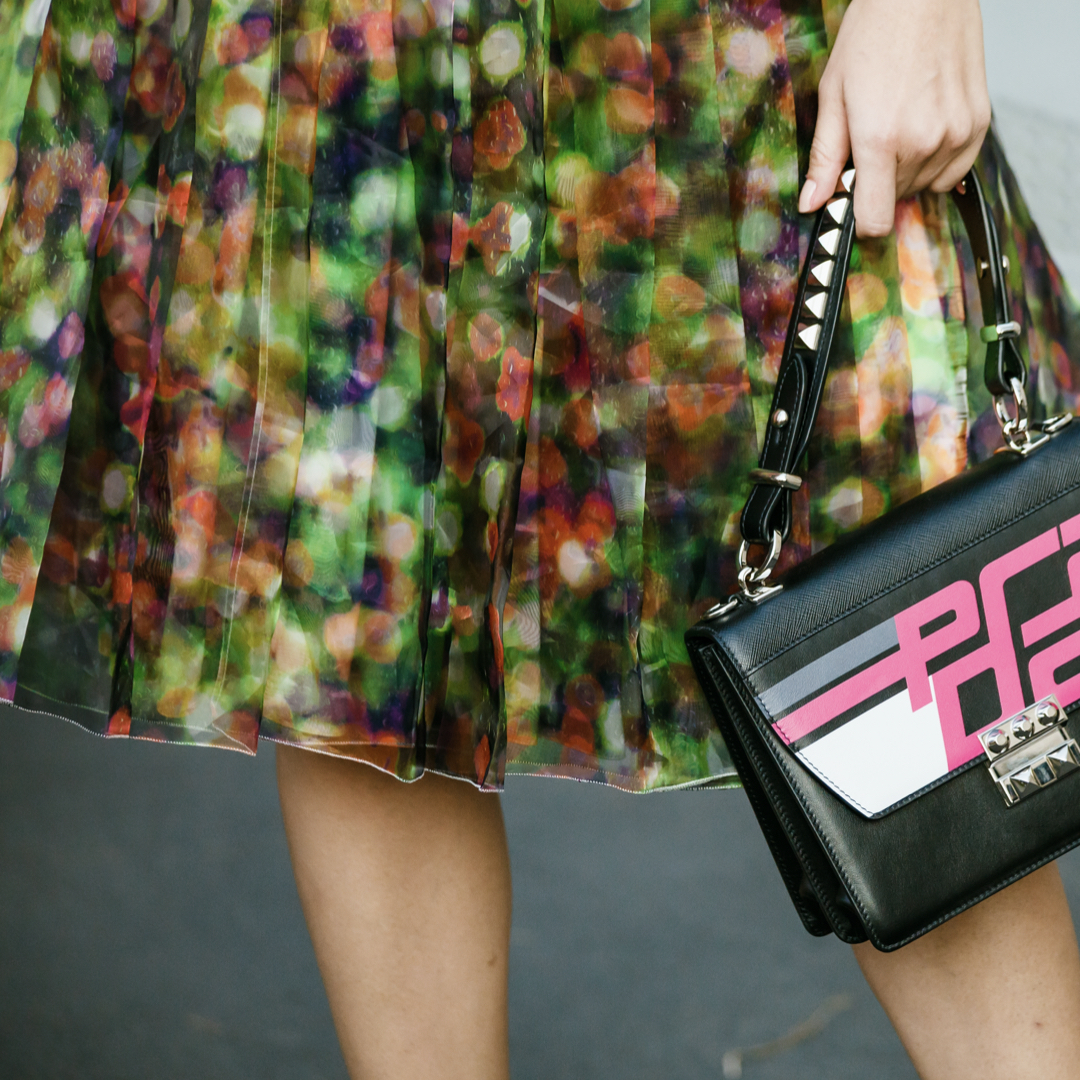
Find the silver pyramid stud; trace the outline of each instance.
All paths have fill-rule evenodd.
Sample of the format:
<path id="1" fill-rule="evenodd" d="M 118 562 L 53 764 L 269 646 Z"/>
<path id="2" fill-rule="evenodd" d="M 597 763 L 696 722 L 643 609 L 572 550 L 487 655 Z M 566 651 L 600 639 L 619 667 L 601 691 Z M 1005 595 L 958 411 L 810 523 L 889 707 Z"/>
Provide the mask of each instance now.
<path id="1" fill-rule="evenodd" d="M 1041 787 L 1053 783 L 1057 777 L 1054 768 L 1047 759 L 1045 759 L 1036 763 L 1032 768 L 1032 772 L 1035 778 L 1037 784 Z"/>
<path id="2" fill-rule="evenodd" d="M 856 174 L 856 170 L 853 168 L 844 171 L 840 176 L 837 187 L 836 193 L 844 192 L 850 194 L 853 189 Z"/>
<path id="3" fill-rule="evenodd" d="M 826 204 L 826 209 L 835 222 L 842 224 L 847 211 L 850 199 L 844 197 L 840 198 L 834 198 Z"/>
<path id="4" fill-rule="evenodd" d="M 817 319 L 822 319 L 828 294 L 825 292 L 820 292 L 813 295 L 809 295 L 805 297 L 803 307 L 807 311 Z"/>
<path id="5" fill-rule="evenodd" d="M 799 327 L 797 336 L 799 341 L 803 343 L 806 347 L 812 350 L 817 350 L 822 328 L 820 323 Z"/>
<path id="6" fill-rule="evenodd" d="M 1067 744 L 1047 754 L 1048 759 L 1053 762 L 1053 767 L 1055 775 L 1059 776 L 1068 772 L 1077 767 L 1072 753 L 1070 753 L 1071 746 Z"/>
<path id="7" fill-rule="evenodd" d="M 828 287 L 832 278 L 835 266 L 835 262 L 831 260 L 827 260 L 811 266 L 809 280 L 823 287 Z"/>
<path id="8" fill-rule="evenodd" d="M 1031 769 L 1027 768 L 1020 772 L 1013 774 L 1010 778 L 1012 784 L 1015 791 L 1018 796 L 1024 795 L 1029 788 L 1039 786 Z"/>
<path id="9" fill-rule="evenodd" d="M 839 246 L 841 231 L 838 229 L 834 229 L 820 234 L 818 238 L 818 243 L 830 256 L 835 256 Z"/>

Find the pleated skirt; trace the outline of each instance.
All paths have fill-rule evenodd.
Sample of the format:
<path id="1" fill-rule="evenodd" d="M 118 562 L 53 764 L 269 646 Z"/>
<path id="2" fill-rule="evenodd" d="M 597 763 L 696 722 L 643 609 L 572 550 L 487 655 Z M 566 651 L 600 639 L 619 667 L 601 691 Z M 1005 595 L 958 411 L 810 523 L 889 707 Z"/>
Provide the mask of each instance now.
<path id="1" fill-rule="evenodd" d="M 498 789 L 509 772 L 562 775 L 636 790 L 734 782 L 732 765 L 688 664 L 682 633 L 734 584 L 738 525 L 781 354 L 808 224 L 795 207 L 814 127 L 816 87 L 844 8 L 833 0 L 14 0 L 0 7 L 0 696 L 18 708 L 71 719 L 96 733 L 255 751 L 260 737 L 364 761 L 408 780 L 430 770 Z M 893 237 L 856 245 L 839 343 L 784 559 L 787 566 L 992 452 L 1000 439 L 983 383 L 971 249 L 944 196 L 901 202 Z M 1039 410 L 1075 409 L 1080 386 L 1077 313 L 992 135 L 978 163 L 1000 227 Z"/>

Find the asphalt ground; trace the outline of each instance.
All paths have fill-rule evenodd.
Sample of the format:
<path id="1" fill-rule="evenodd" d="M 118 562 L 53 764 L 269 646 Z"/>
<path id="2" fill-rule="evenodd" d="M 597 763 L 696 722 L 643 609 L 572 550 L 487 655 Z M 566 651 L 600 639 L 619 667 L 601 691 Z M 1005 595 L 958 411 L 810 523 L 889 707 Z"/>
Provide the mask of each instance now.
<path id="1" fill-rule="evenodd" d="M 293 883 L 277 805 L 272 752 L 257 757 L 98 739 L 59 721 L 24 719 L 3 711 L 0 724 L 0 1078 L 17 1080 L 346 1080 Z M 800 927 L 741 793 L 709 791 L 633 796 L 592 785 L 518 778 L 503 797 L 515 874 L 511 969 L 511 1049 L 514 1080 L 715 1080 L 725 1075 L 724 1054 L 775 1040 L 825 1006 L 837 1012 L 821 1033 L 775 1055 L 744 1064 L 747 1080 L 914 1080 L 915 1075 L 891 1027 L 859 975 L 850 950 L 833 939 L 811 939 Z M 1061 861 L 1070 897 L 1080 908 L 1080 856 Z"/>
<path id="2" fill-rule="evenodd" d="M 4 711 L 0 720 L 0 1080 L 344 1080 L 345 1073 L 292 880 L 276 797 L 271 751 L 255 757 L 96 739 L 62 722 Z M 733 1050 L 770 1043 L 809 1018 L 793 1045 L 778 1053 L 747 1054 L 743 1075 L 752 1080 L 912 1079 L 914 1071 L 845 946 L 803 933 L 740 792 L 697 792 L 635 797 L 583 784 L 514 778 L 503 798 L 516 880 L 511 972 L 511 1049 L 514 1080 L 709 1080 L 735 1074 Z M 1001 133 L 1052 252 L 1080 288 L 1080 231 L 1075 178 L 1080 175 L 1080 73 L 1073 56 L 1080 33 L 1080 5 L 1063 0 L 984 0 L 989 74 Z M 1080 854 L 1060 864 L 1074 910 L 1080 909 Z"/>
<path id="3" fill-rule="evenodd" d="M 0 712 L 4 751 L 0 785 L 0 1075 L 7 1080 L 344 1080 L 345 1073 L 293 885 L 277 804 L 272 752 L 249 758 L 206 750 L 102 741 L 59 721 L 24 720 Z M 837 994 L 850 994 L 852 1003 L 820 1036 L 770 1060 L 746 1064 L 745 1075 L 756 1080 L 874 1076 L 878 1080 L 915 1077 L 895 1036 L 861 979 L 848 947 L 803 933 L 740 792 L 706 792 L 636 796 L 567 781 L 517 780 L 503 796 L 515 874 L 511 993 L 512 1066 L 515 1080 L 614 1078 L 689 1080 L 721 1077 L 724 1051 L 773 1040 Z"/>

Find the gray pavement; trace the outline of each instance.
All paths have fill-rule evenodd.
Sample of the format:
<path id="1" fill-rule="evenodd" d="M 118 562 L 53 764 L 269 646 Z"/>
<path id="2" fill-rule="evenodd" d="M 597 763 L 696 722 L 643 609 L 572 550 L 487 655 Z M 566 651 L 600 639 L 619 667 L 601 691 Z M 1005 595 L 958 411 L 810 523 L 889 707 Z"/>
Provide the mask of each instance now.
<path id="1" fill-rule="evenodd" d="M 22 719 L 4 710 L 0 718 L 0 1076 L 8 1080 L 344 1080 L 345 1075 L 293 885 L 275 798 L 272 752 L 250 758 L 198 749 L 104 742 L 51 718 Z M 907 1080 L 914 1076 L 890 1027 L 859 977 L 849 949 L 832 940 L 813 940 L 801 930 L 741 793 L 716 791 L 639 797 L 572 782 L 517 779 L 503 797 L 515 871 L 511 1001 L 513 1074 L 516 1080 L 703 1080 L 721 1077 L 723 1052 L 780 1036 L 832 995 L 849 993 L 854 1004 L 819 1037 L 780 1057 L 745 1067 L 752 1080 L 856 1078 Z"/>
<path id="2" fill-rule="evenodd" d="M 61 722 L 2 712 L 0 718 L 0 1079 L 15 1080 L 344 1080 L 345 1074 L 293 885 L 274 790 L 272 753 L 256 757 L 97 740 Z M 778 1056 L 746 1063 L 749 1080 L 902 1080 L 915 1075 L 881 1010 L 865 987 L 848 949 L 833 940 L 810 939 L 797 922 L 741 793 L 709 792 L 633 797 L 583 784 L 512 780 L 504 801 L 515 872 L 511 997 L 512 1068 L 515 1080 L 712 1080 L 723 1076 L 724 1052 L 774 1039 L 840 994 L 849 1005 L 817 1036 Z M 1080 292 L 1080 228 L 1075 210 L 1080 160 L 1080 71 L 1072 60 L 1080 33 L 1080 5 L 1068 0 L 983 0 L 991 84 L 1000 131 L 1052 251 Z M 1080 910 L 1080 855 L 1061 862 L 1074 910 Z"/>
<path id="3" fill-rule="evenodd" d="M 0 1077 L 4 1080 L 346 1080 L 294 888 L 278 812 L 271 752 L 252 758 L 207 750 L 99 740 L 63 722 L 0 712 Z M 589 785 L 518 778 L 503 797 L 516 879 L 510 988 L 512 1068 L 516 1080 L 720 1080 L 725 1052 L 774 1040 L 829 1001 L 846 994 L 849 1005 L 816 1037 L 770 1059 L 746 1063 L 746 1080 L 914 1080 L 915 1074 L 845 945 L 803 933 L 741 793 L 709 791 L 637 797 Z M 1071 899 L 1080 905 L 1080 857 L 1061 862 Z"/>

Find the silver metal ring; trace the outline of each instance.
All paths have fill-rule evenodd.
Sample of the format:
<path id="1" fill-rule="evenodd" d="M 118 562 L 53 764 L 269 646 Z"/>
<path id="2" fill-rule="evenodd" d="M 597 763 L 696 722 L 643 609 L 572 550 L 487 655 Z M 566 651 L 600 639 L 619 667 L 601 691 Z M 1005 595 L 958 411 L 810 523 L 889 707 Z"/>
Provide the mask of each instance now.
<path id="1" fill-rule="evenodd" d="M 1011 415 L 1008 407 L 1009 395 L 997 395 L 994 399 L 995 412 L 1007 444 L 1014 449 L 1018 449 L 1026 445 L 1030 438 L 1029 427 L 1029 411 L 1026 393 L 1023 383 L 1015 377 L 1010 380 L 1011 399 L 1015 409 L 1015 415 Z"/>
<path id="2" fill-rule="evenodd" d="M 752 586 L 760 584 L 766 581 L 778 562 L 782 546 L 782 533 L 774 528 L 768 553 L 763 563 L 758 567 L 753 567 L 748 561 L 750 544 L 744 539 L 740 545 L 738 556 L 739 571 L 738 576 L 740 586 L 747 595 L 752 591 Z"/>
<path id="3" fill-rule="evenodd" d="M 721 617 L 736 609 L 742 600 L 756 603 L 782 590 L 782 585 L 768 585 L 767 580 L 778 562 L 782 546 L 782 533 L 774 529 L 767 555 L 763 563 L 758 568 L 748 562 L 750 544 L 745 539 L 741 542 L 738 552 L 738 581 L 739 591 L 713 605 L 704 614 L 703 618 L 712 619 Z"/>

